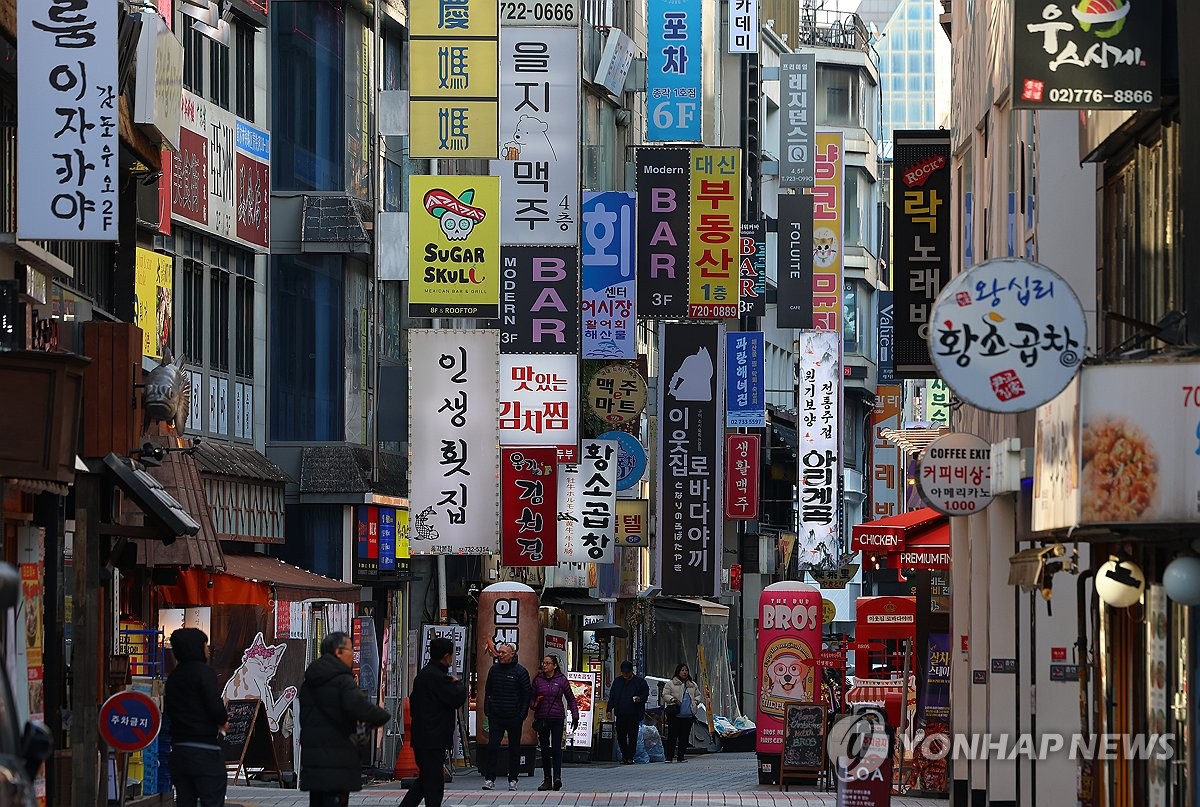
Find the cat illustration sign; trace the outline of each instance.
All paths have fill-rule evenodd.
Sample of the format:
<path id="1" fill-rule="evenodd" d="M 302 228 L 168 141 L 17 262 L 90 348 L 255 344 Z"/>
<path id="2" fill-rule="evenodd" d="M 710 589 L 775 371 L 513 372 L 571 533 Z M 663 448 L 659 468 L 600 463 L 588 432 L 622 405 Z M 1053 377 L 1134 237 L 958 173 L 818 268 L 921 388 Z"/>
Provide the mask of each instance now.
<path id="1" fill-rule="evenodd" d="M 121 691 L 108 698 L 101 708 L 99 716 L 99 731 L 102 738 L 111 748 L 119 752 L 132 753 L 146 748 L 157 736 L 161 726 L 161 714 L 153 700 L 145 694 L 134 691 Z"/>

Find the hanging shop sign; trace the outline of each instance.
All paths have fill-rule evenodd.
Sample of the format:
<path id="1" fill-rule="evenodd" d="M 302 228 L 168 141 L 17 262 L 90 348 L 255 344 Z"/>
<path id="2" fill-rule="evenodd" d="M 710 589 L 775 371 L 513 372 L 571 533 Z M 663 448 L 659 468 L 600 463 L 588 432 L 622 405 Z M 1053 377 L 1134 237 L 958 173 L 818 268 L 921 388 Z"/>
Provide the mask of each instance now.
<path id="1" fill-rule="evenodd" d="M 947 516 L 965 516 L 981 512 L 992 502 L 991 479 L 991 445 L 976 435 L 965 433 L 952 433 L 942 437 L 927 446 L 919 461 L 918 470 L 918 483 L 922 496 L 931 508 Z"/>
<path id="2" fill-rule="evenodd" d="M 739 315 L 740 259 L 740 219 L 742 203 L 741 172 L 741 150 L 736 148 L 697 148 L 691 150 L 690 221 L 691 225 L 688 318 L 719 319 L 734 318 Z"/>
<path id="3" fill-rule="evenodd" d="M 799 438 L 799 505 L 798 568 L 802 570 L 817 567 L 829 568 L 837 564 L 841 556 L 840 533 L 841 434 L 840 429 L 841 397 L 839 393 L 841 336 L 834 331 L 807 331 L 800 334 L 800 373 L 799 386 L 801 410 L 798 424 Z"/>
<path id="4" fill-rule="evenodd" d="M 739 331 L 727 333 L 726 426 L 732 428 L 766 428 L 765 400 L 765 353 L 764 332 Z"/>
<path id="5" fill-rule="evenodd" d="M 502 448 L 500 481 L 501 501 L 501 553 L 503 565 L 507 567 L 538 566 L 553 566 L 557 564 L 557 465 L 555 448 Z"/>
<path id="6" fill-rule="evenodd" d="M 172 294 L 173 290 L 173 260 L 171 256 L 138 247 L 136 251 L 135 266 L 136 323 L 142 331 L 142 352 L 145 357 L 161 358 L 163 345 L 169 345 L 173 338 Z"/>
<path id="7" fill-rule="evenodd" d="M 643 317 L 655 319 L 681 319 L 687 317 L 688 299 L 688 270 L 690 255 L 690 148 L 639 147 L 635 156 L 637 259 L 637 313 Z"/>
<path id="8" fill-rule="evenodd" d="M 407 539 L 408 511 L 403 508 L 364 505 L 356 507 L 356 543 L 354 559 L 354 582 L 368 584 L 378 584 L 409 579 L 410 557 Z"/>
<path id="9" fill-rule="evenodd" d="M 578 439 L 578 361 L 575 355 L 549 355 L 507 354 L 500 357 L 499 432 L 501 444 L 507 446 L 549 446 L 557 449 L 559 462 L 576 462 Z"/>
<path id="10" fill-rule="evenodd" d="M 502 265 L 500 314 L 501 322 L 501 352 L 516 354 L 558 353 L 576 355 L 579 342 L 579 276 L 578 253 L 574 247 L 503 245 L 501 249 Z"/>
<path id="11" fill-rule="evenodd" d="M 816 53 L 780 54 L 779 61 L 781 102 L 779 118 L 780 124 L 779 140 L 780 144 L 779 181 L 781 187 L 800 188 L 812 188 L 815 182 L 814 166 L 815 134 Z"/>
<path id="12" fill-rule="evenodd" d="M 445 317 L 498 318 L 500 289 L 499 182 L 495 177 L 467 176 L 411 176 L 410 184 L 409 316 L 415 318 L 441 318 Z"/>
<path id="13" fill-rule="evenodd" d="M 740 54 L 744 53 L 757 54 L 759 46 L 758 0 L 734 0 L 730 4 L 730 16 L 728 50 L 729 54 Z"/>
<path id="14" fill-rule="evenodd" d="M 880 290 L 876 292 L 878 308 L 877 324 L 878 340 L 878 383 L 883 384 L 890 384 L 895 380 L 893 363 L 894 355 L 895 324 L 893 310 L 894 300 L 893 291 Z"/>
<path id="15" fill-rule="evenodd" d="M 871 416 L 872 451 L 871 514 L 867 520 L 871 521 L 896 515 L 899 497 L 898 474 L 899 448 L 881 435 L 882 429 L 899 429 L 902 392 L 902 387 L 897 385 L 880 385 L 876 391 L 875 404 Z"/>
<path id="16" fill-rule="evenodd" d="M 645 499 L 617 499 L 617 516 L 615 545 L 626 547 L 649 547 L 649 501 Z"/>
<path id="17" fill-rule="evenodd" d="M 582 359 L 636 359 L 636 270 L 635 223 L 636 201 L 633 193 L 611 191 L 599 193 L 589 192 L 583 195 L 581 245 L 582 299 Z"/>
<path id="18" fill-rule="evenodd" d="M 701 141 L 703 86 L 702 60 L 703 38 L 703 3 L 699 0 L 648 0 L 646 23 L 648 35 L 647 60 L 647 122 L 646 141 Z"/>
<path id="19" fill-rule="evenodd" d="M 946 285 L 933 309 L 928 347 L 937 371 L 959 398 L 980 409 L 1002 413 L 1027 412 L 1051 400 L 1062 391 L 1078 371 L 1087 342 L 1086 323 L 1083 307 L 1068 283 L 1050 269 L 1025 259 L 1007 258 L 987 261 L 960 275 Z"/>
<path id="20" fill-rule="evenodd" d="M 816 135 L 817 151 L 815 157 L 815 184 L 813 190 L 813 283 L 812 288 L 813 328 L 840 332 L 842 328 L 843 285 L 842 281 L 844 252 L 844 134 L 840 132 L 823 132 Z"/>
<path id="21" fill-rule="evenodd" d="M 740 312 L 741 316 L 758 317 L 765 317 L 767 266 L 767 258 L 765 228 L 764 221 L 742 222 L 740 230 L 741 235 L 740 258 L 740 287 L 739 298 Z"/>
<path id="22" fill-rule="evenodd" d="M 610 426 L 619 426 L 637 421 L 645 407 L 648 399 L 648 386 L 638 370 L 630 364 L 609 364 L 597 370 L 589 383 L 587 394 L 587 404 L 592 413 Z"/>
<path id="23" fill-rule="evenodd" d="M 811 329 L 813 325 L 813 276 L 815 255 L 813 241 L 813 225 L 814 195 L 802 193 L 782 194 L 778 196 L 778 232 L 776 240 L 777 268 L 777 325 L 781 328 Z"/>
<path id="24" fill-rule="evenodd" d="M 616 441 L 618 447 L 617 470 L 617 490 L 626 490 L 632 488 L 641 481 L 647 467 L 647 458 L 645 449 L 639 440 L 633 435 L 623 431 L 615 430 L 601 433 L 596 439 Z"/>
<path id="25" fill-rule="evenodd" d="M 925 414 L 924 421 L 930 424 L 934 428 L 948 428 L 950 424 L 950 390 L 943 379 L 926 379 L 924 392 Z"/>
<path id="26" fill-rule="evenodd" d="M 615 558 L 616 523 L 617 517 L 616 501 L 617 444 L 608 440 L 584 440 L 579 464 L 559 464 L 557 487 L 558 559 L 560 564 L 573 563 L 613 563 Z"/>
<path id="27" fill-rule="evenodd" d="M 754 520 L 758 518 L 759 508 L 759 478 L 761 466 L 761 439 L 760 435 L 727 434 L 725 450 L 726 464 L 724 510 L 725 518 L 732 520 Z"/>

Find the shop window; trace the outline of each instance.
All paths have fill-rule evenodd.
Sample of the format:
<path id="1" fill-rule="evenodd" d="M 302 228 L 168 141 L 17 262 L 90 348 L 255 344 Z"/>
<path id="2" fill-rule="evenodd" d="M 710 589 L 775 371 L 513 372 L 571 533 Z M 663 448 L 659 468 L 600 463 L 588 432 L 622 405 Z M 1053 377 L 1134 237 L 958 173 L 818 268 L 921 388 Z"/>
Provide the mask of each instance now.
<path id="1" fill-rule="evenodd" d="M 247 23 L 239 21 L 234 24 L 234 72 L 235 76 L 234 91 L 235 115 L 253 123 L 255 114 L 255 88 L 254 84 L 255 68 L 255 28 Z"/>
<path id="2" fill-rule="evenodd" d="M 209 39 L 210 57 L 209 90 L 208 96 L 210 101 L 225 110 L 229 110 L 230 106 L 229 98 L 230 78 L 230 46 Z"/>

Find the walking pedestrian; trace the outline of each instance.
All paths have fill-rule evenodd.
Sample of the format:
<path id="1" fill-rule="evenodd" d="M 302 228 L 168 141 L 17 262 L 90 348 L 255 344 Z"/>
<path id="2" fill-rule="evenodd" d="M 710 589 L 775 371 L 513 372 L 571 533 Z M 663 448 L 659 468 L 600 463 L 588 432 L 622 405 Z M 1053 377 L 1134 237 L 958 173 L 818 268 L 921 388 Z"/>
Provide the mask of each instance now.
<path id="1" fill-rule="evenodd" d="M 563 755 L 562 746 L 567 706 L 572 714 L 571 731 L 576 729 L 579 719 L 578 705 L 567 677 L 562 673 L 557 657 L 553 655 L 546 655 L 542 661 L 542 670 L 534 679 L 532 685 L 535 728 L 538 732 L 544 775 L 539 791 L 562 790 L 561 772 Z"/>
<path id="2" fill-rule="evenodd" d="M 360 791 L 362 786 L 360 751 L 354 737 L 359 723 L 374 727 L 386 724 L 391 717 L 387 711 L 371 703 L 357 684 L 352 672 L 353 648 L 351 637 L 343 632 L 331 632 L 321 643 L 321 656 L 306 669 L 299 694 L 301 762 L 300 790 L 310 792 L 309 807 L 346 807 L 350 791 Z"/>
<path id="3" fill-rule="evenodd" d="M 485 686 L 485 715 L 488 719 L 488 749 L 483 790 L 494 790 L 496 772 L 502 739 L 507 735 L 508 741 L 508 790 L 516 791 L 520 766 L 520 748 L 522 729 L 528 714 L 531 697 L 531 681 L 527 670 L 515 660 L 516 649 L 511 643 L 503 643 L 496 647 L 497 660 L 489 670 Z"/>
<path id="4" fill-rule="evenodd" d="M 622 758 L 622 764 L 631 765 L 635 763 L 638 734 L 645 714 L 645 704 L 649 694 L 649 688 L 645 678 L 634 674 L 634 665 L 627 660 L 620 663 L 621 675 L 611 684 L 606 710 L 611 718 L 615 713 L 617 739 Z"/>
<path id="5" fill-rule="evenodd" d="M 164 707 L 172 741 L 169 769 L 175 790 L 175 804 L 179 807 L 219 807 L 225 803 L 227 777 L 219 737 L 228 727 L 228 716 L 215 672 L 208 663 L 209 651 L 208 638 L 204 632 L 195 628 L 182 628 L 172 632 L 170 642 L 177 665 L 165 682 Z"/>
<path id="6" fill-rule="evenodd" d="M 663 692 L 664 711 L 668 719 L 665 747 L 665 762 L 671 762 L 674 755 L 677 762 L 685 762 L 685 753 L 690 744 L 690 736 L 697 712 L 703 705 L 703 696 L 695 680 L 691 678 L 688 666 L 682 662 L 677 667 L 672 679 L 664 685 Z"/>
<path id="7" fill-rule="evenodd" d="M 411 715 L 412 735 L 409 739 L 420 773 L 399 807 L 416 807 L 424 799 L 426 807 L 441 807 L 445 783 L 443 767 L 447 750 L 452 747 L 457 710 L 466 702 L 467 694 L 466 686 L 451 671 L 454 660 L 454 644 L 449 638 L 438 637 L 430 640 L 429 653 L 430 662 L 415 676 L 409 700 Z"/>

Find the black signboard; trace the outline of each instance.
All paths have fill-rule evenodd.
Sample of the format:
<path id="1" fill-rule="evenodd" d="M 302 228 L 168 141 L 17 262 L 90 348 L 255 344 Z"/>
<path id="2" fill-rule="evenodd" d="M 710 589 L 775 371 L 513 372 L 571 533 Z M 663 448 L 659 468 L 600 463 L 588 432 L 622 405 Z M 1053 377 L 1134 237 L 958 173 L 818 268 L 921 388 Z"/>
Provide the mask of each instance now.
<path id="1" fill-rule="evenodd" d="M 811 777 L 822 772 L 826 763 L 826 724 L 827 712 L 824 704 L 815 703 L 785 702 L 784 736 L 780 775 L 781 789 L 786 789 L 787 775 Z"/>
<path id="2" fill-rule="evenodd" d="M 1153 108 L 1160 106 L 1162 62 L 1165 51 L 1162 39 L 1162 3 L 1157 0 L 1086 0 L 1076 3 L 1041 0 L 1014 0 L 1013 51 L 1013 107 L 1032 109 L 1120 109 Z"/>
<path id="3" fill-rule="evenodd" d="M 1079 665 L 1069 664 L 1050 664 L 1050 680 L 1056 682 L 1070 682 L 1079 680 Z"/>
<path id="4" fill-rule="evenodd" d="M 987 670 L 972 670 L 972 680 L 973 684 L 987 684 Z"/>
<path id="5" fill-rule="evenodd" d="M 579 273 L 578 250 L 573 247 L 533 246 L 506 246 L 501 247 L 500 350 L 501 354 L 576 354 L 579 350 Z"/>
<path id="6" fill-rule="evenodd" d="M 637 311 L 640 317 L 663 319 L 687 318 L 690 262 L 690 149 L 675 147 L 642 147 L 637 149 L 635 161 L 637 206 Z"/>
<path id="7" fill-rule="evenodd" d="M 759 222 L 741 224 L 740 277 L 739 303 L 741 316 L 760 317 L 765 316 L 767 263 L 766 252 L 765 223 Z"/>
<path id="8" fill-rule="evenodd" d="M 893 297 L 893 291 L 882 290 L 877 292 L 878 306 L 878 384 L 889 384 L 894 381 L 893 366 L 894 332 Z"/>
<path id="9" fill-rule="evenodd" d="M 777 271 L 777 328 L 812 329 L 813 322 L 813 197 L 806 193 L 778 195 Z"/>
<path id="10" fill-rule="evenodd" d="M 658 331 L 661 356 L 658 389 L 657 482 L 659 507 L 656 556 L 658 583 L 666 596 L 715 596 L 720 593 L 722 537 L 721 529 L 723 482 L 724 354 L 725 328 L 718 324 L 661 323 Z"/>
<path id="11" fill-rule="evenodd" d="M 230 700 L 226 706 L 229 726 L 221 738 L 221 749 L 227 772 L 232 775 L 232 781 L 236 782 L 238 775 L 244 775 L 248 785 L 250 771 L 281 773 L 266 714 L 259 699 Z"/>
<path id="12" fill-rule="evenodd" d="M 995 658 L 991 660 L 991 672 L 994 674 L 1017 674 L 1017 662 L 1015 658 Z"/>
<path id="13" fill-rule="evenodd" d="M 942 288 L 950 281 L 951 259 L 951 185 L 950 134 L 944 130 L 897 130 L 894 134 L 893 180 L 892 185 L 894 284 L 893 378 L 898 379 L 937 378 L 928 350 L 929 317 Z"/>

